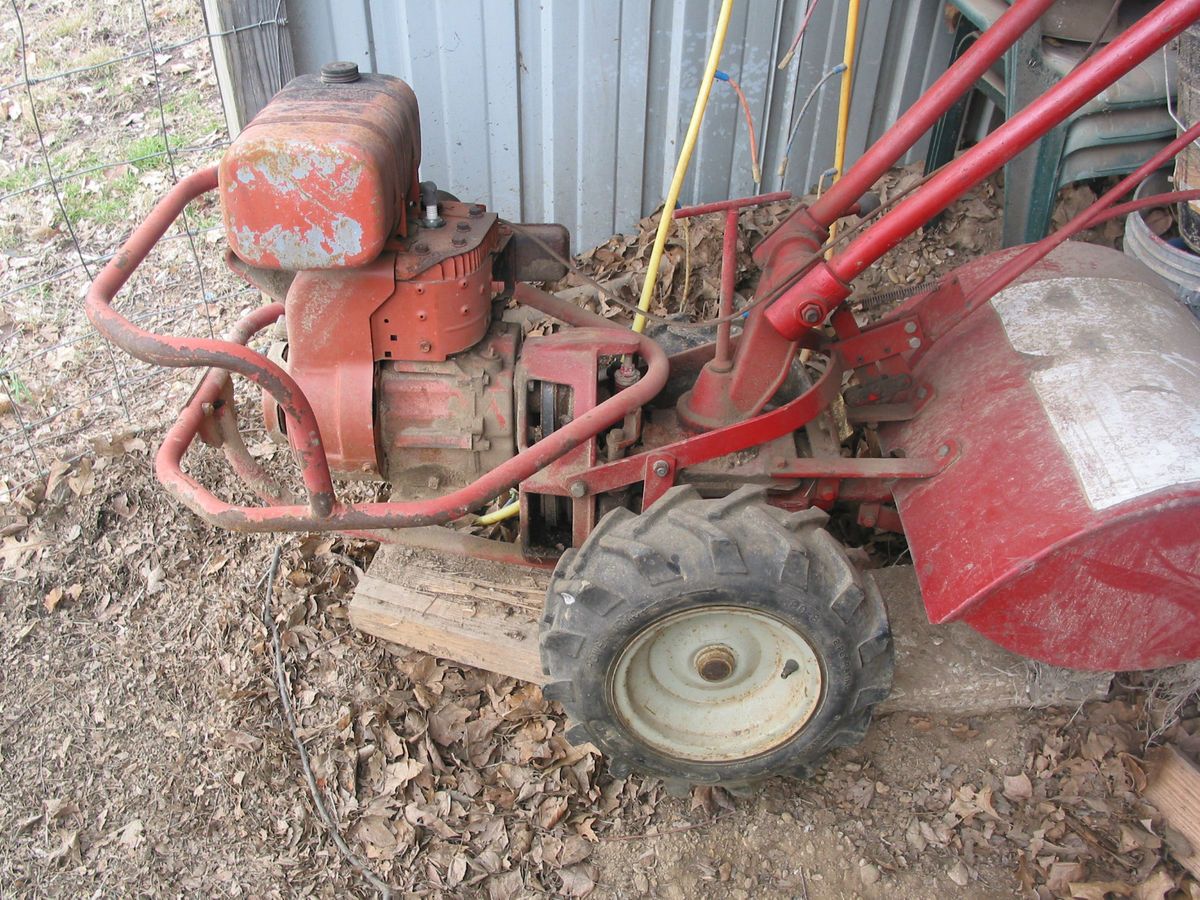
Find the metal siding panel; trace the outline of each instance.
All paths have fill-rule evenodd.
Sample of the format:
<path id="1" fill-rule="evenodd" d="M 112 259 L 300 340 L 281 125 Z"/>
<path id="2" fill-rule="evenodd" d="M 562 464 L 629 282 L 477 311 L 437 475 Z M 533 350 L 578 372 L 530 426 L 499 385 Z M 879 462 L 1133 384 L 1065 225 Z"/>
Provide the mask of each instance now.
<path id="1" fill-rule="evenodd" d="M 702 72 L 721 0 L 582 0 L 576 3 L 525 0 L 442 0 L 436 3 L 369 0 L 336 5 L 330 0 L 293 3 L 289 21 L 299 71 L 314 71 L 328 59 L 343 58 L 406 78 L 422 103 L 423 175 L 466 199 L 484 201 L 504 215 L 567 224 L 577 248 L 589 247 L 656 209 L 667 191 Z M 795 59 L 785 72 L 775 69 L 804 15 L 807 0 L 742 0 L 736 6 L 721 66 L 743 84 L 760 132 L 764 190 L 779 189 L 778 169 L 792 121 L 813 85 L 841 59 L 847 0 L 821 0 Z M 848 164 L 944 70 L 952 39 L 943 21 L 943 0 L 865 0 L 848 144 Z M 717 83 L 681 200 L 689 204 L 753 192 L 747 130 L 731 87 Z M 797 135 L 783 186 L 806 193 L 833 162 L 839 85 L 835 76 L 814 100 Z M 923 141 L 908 157 L 923 155 Z"/>

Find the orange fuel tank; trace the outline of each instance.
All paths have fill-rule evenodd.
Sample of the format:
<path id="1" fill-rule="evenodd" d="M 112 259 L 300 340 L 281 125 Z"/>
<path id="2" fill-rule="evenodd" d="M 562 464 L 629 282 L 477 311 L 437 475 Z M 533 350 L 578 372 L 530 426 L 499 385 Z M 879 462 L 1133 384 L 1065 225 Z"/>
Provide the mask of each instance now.
<path id="1" fill-rule="evenodd" d="M 417 200 L 420 139 L 418 104 L 412 89 L 402 80 L 386 75 L 360 74 L 353 63 L 331 63 L 319 75 L 299 76 L 283 88 L 234 140 L 219 166 L 219 193 L 225 228 L 232 251 L 244 262 L 261 268 L 295 270 L 352 268 L 368 264 L 380 254 L 386 241 L 396 232 L 405 233 L 404 211 L 409 200 Z"/>

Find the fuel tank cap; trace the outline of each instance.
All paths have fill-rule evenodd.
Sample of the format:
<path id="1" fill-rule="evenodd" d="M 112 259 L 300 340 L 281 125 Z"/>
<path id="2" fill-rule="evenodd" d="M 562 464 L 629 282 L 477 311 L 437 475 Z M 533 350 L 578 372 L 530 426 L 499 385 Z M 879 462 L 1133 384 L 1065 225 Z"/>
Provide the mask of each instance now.
<path id="1" fill-rule="evenodd" d="M 335 61 L 324 64 L 321 69 L 320 78 L 323 83 L 331 84 L 350 83 L 359 80 L 360 75 L 357 63 L 346 61 Z"/>

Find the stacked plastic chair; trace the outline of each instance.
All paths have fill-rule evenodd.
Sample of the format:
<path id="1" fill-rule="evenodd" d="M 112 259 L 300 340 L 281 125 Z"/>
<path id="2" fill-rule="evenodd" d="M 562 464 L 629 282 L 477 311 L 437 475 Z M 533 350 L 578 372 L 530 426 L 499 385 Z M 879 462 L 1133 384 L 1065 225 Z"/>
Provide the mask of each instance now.
<path id="1" fill-rule="evenodd" d="M 1173 87 L 1175 66 L 1173 50 L 1144 62 L 1005 166 L 1003 244 L 1008 246 L 1035 241 L 1046 235 L 1058 190 L 1069 183 L 1133 171 L 1177 133 L 1167 102 L 1169 71 Z M 1062 0 L 1004 56 L 1003 65 L 987 73 L 976 87 L 1003 113 L 1020 110 L 1080 63 L 1112 6 L 1111 0 Z M 964 52 L 981 32 L 991 25 L 1007 9 L 1004 0 L 947 0 L 960 13 L 952 58 Z M 935 126 L 926 160 L 927 172 L 951 160 L 958 147 L 967 108 L 966 97 Z M 1107 40 L 1151 4 L 1126 0 L 1119 19 L 1103 36 Z"/>

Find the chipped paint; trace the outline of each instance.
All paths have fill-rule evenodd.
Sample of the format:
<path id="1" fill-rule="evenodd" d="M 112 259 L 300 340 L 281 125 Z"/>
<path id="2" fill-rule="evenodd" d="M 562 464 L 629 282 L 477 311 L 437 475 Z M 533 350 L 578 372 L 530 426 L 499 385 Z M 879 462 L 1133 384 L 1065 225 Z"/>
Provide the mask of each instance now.
<path id="1" fill-rule="evenodd" d="M 363 251 L 363 229 L 361 224 L 342 214 L 338 214 L 326 223 L 286 228 L 278 224 L 261 233 L 243 225 L 232 233 L 241 255 L 249 254 L 260 258 L 266 257 L 276 260 L 281 268 L 296 270 L 339 267 L 345 266 Z"/>
<path id="2" fill-rule="evenodd" d="M 1015 352 L 1038 358 L 1029 377 L 1071 463 L 1092 509 L 1101 510 L 1171 487 L 1200 481 L 1200 324 L 1174 299 L 1148 286 L 1138 292 L 1136 304 L 1127 289 L 1109 279 L 1076 277 L 1016 285 L 1000 293 L 992 301 Z"/>

